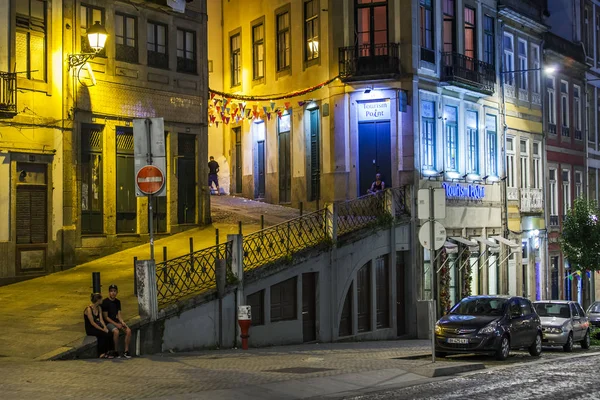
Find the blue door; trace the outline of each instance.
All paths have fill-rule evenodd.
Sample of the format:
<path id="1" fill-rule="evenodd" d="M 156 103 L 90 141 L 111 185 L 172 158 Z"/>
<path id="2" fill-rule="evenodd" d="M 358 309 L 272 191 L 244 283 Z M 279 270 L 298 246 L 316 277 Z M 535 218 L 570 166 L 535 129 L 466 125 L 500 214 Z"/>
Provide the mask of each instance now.
<path id="1" fill-rule="evenodd" d="M 383 121 L 381 122 L 365 122 L 358 125 L 359 169 L 358 196 L 365 195 L 375 178 L 376 173 L 380 173 L 387 187 L 391 187 L 391 152 L 390 121 Z"/>

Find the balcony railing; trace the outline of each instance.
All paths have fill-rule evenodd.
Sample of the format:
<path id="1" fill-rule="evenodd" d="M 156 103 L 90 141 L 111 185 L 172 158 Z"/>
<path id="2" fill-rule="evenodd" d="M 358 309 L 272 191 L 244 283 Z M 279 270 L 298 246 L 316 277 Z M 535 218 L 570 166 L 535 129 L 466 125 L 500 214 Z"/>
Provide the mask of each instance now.
<path id="1" fill-rule="evenodd" d="M 548 124 L 548 130 L 549 134 L 556 134 L 557 132 L 556 128 L 557 130 L 556 124 Z"/>
<path id="2" fill-rule="evenodd" d="M 543 193 L 542 189 L 528 188 L 521 188 L 521 195 L 520 212 L 539 212 L 543 211 Z"/>
<path id="3" fill-rule="evenodd" d="M 507 187 L 507 200 L 512 201 L 518 201 L 519 199 L 519 192 L 518 188 Z"/>
<path id="4" fill-rule="evenodd" d="M 443 63 L 441 80 L 447 82 L 452 83 L 469 88 L 473 88 L 479 91 L 489 94 L 493 94 L 496 81 L 496 76 L 494 66 L 492 65 L 455 52 L 447 52 L 442 54 Z"/>
<path id="5" fill-rule="evenodd" d="M 551 215 L 550 218 L 549 225 L 552 226 L 559 226 L 559 216 L 557 215 Z"/>
<path id="6" fill-rule="evenodd" d="M 340 77 L 344 80 L 356 80 L 394 76 L 400 74 L 399 44 L 395 43 L 382 43 L 380 44 L 367 44 L 356 46 L 344 47 L 339 49 L 339 71 Z"/>
<path id="7" fill-rule="evenodd" d="M 574 137 L 577 140 L 581 140 L 583 139 L 582 135 L 582 131 L 580 130 L 575 130 Z"/>
<path id="8" fill-rule="evenodd" d="M 7 116 L 13 116 L 17 114 L 17 102 L 16 73 L 0 72 L 0 114 Z"/>

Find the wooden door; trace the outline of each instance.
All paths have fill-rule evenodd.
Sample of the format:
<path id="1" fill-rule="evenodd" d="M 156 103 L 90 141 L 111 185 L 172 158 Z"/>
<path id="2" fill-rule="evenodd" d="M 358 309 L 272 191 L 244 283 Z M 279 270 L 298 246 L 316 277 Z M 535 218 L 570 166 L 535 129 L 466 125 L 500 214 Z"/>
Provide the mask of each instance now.
<path id="1" fill-rule="evenodd" d="M 302 276 L 302 298 L 303 306 L 302 310 L 303 328 L 303 341 L 306 342 L 316 341 L 316 334 L 316 273 L 304 273 Z"/>

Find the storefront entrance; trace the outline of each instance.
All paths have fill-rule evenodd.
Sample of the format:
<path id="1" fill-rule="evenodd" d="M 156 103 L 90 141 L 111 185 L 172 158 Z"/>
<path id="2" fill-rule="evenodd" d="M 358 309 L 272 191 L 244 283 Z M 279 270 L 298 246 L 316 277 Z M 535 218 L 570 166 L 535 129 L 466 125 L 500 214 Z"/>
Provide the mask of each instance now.
<path id="1" fill-rule="evenodd" d="M 391 187 L 392 182 L 391 171 L 391 155 L 390 124 L 389 120 L 379 122 L 365 122 L 359 123 L 358 136 L 359 168 L 358 196 L 365 195 L 375 178 L 375 174 L 380 173 L 382 176 L 382 180 L 386 183 L 386 187 Z"/>

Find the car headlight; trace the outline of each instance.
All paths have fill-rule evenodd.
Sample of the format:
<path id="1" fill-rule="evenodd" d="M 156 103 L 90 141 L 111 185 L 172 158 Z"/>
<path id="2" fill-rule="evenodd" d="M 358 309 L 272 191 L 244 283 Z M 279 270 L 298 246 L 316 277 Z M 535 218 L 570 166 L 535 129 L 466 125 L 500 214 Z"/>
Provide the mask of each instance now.
<path id="1" fill-rule="evenodd" d="M 545 328 L 545 330 L 546 333 L 555 334 L 560 334 L 563 332 L 564 328 L 565 327 L 549 327 Z"/>
<path id="2" fill-rule="evenodd" d="M 483 328 L 479 330 L 478 334 L 489 334 L 494 333 L 497 327 L 497 323 L 496 322 L 492 322 Z"/>
<path id="3" fill-rule="evenodd" d="M 435 334 L 440 335 L 443 333 L 442 327 L 437 323 L 436 322 L 435 329 Z"/>

